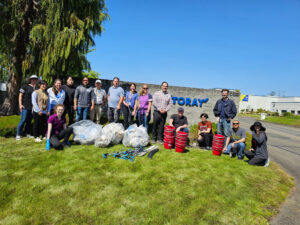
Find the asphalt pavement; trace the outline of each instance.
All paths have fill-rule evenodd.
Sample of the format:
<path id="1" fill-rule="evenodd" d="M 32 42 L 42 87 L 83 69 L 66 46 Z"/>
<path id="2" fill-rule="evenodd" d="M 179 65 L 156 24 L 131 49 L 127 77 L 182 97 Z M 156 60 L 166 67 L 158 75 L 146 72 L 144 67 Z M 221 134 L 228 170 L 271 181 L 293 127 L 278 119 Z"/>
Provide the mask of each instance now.
<path id="1" fill-rule="evenodd" d="M 266 131 L 268 138 L 268 149 L 270 160 L 275 162 L 282 168 L 290 175 L 294 177 L 296 189 L 286 200 L 279 210 L 279 214 L 272 219 L 271 224 L 274 225 L 300 225 L 300 128 L 270 123 L 264 122 L 262 121 L 263 126 L 266 127 Z M 250 131 L 249 128 L 255 121 L 255 118 L 243 117 L 239 117 L 240 126 L 246 129 L 246 131 Z"/>

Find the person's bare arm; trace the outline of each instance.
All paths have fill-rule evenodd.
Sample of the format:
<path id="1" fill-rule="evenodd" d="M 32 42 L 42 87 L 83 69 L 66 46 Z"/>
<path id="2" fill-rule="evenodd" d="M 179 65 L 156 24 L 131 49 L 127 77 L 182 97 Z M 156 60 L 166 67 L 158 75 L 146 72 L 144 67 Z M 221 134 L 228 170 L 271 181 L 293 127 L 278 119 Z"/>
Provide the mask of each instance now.
<path id="1" fill-rule="evenodd" d="M 225 137 L 226 139 L 226 143 L 224 148 L 223 151 L 227 151 L 227 148 L 230 141 L 230 137 Z"/>
<path id="2" fill-rule="evenodd" d="M 173 119 L 170 119 L 169 124 L 171 126 L 173 126 Z"/>
<path id="3" fill-rule="evenodd" d="M 47 139 L 50 139 L 50 137 L 52 129 L 52 123 L 48 123 L 48 130 L 47 135 Z"/>
<path id="4" fill-rule="evenodd" d="M 117 106 L 118 111 L 119 110 L 122 102 L 123 102 L 124 98 L 124 96 L 121 96 L 119 102 Z"/>
<path id="5" fill-rule="evenodd" d="M 18 102 L 19 100 L 19 106 L 20 112 L 22 112 L 24 107 L 22 103 L 22 101 L 23 93 L 19 93 L 19 97 Z"/>

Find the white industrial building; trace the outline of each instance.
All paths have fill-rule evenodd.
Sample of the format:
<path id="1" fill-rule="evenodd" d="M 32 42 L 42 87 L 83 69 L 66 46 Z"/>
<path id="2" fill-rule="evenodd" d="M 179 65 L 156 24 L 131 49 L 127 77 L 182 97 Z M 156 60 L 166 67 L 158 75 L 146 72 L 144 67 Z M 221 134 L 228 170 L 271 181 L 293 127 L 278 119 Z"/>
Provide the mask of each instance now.
<path id="1" fill-rule="evenodd" d="M 285 112 L 291 112 L 291 113 L 296 115 L 300 115 L 300 97 L 291 97 L 269 96 L 265 96 L 245 95 L 241 95 L 240 98 L 239 111 L 243 110 L 246 112 L 252 111 L 256 111 L 261 108 L 262 109 L 273 112 L 277 112 L 281 114 Z"/>

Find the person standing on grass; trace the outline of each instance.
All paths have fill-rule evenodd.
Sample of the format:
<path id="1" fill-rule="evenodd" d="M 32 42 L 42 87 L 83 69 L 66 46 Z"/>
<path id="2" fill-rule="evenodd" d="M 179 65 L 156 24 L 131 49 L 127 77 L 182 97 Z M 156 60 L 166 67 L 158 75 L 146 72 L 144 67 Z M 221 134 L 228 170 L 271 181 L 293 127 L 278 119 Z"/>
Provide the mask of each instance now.
<path id="1" fill-rule="evenodd" d="M 64 105 L 60 104 L 57 104 L 54 108 L 54 114 L 50 116 L 48 120 L 47 141 L 46 146 L 46 150 L 49 150 L 51 145 L 57 150 L 63 150 L 65 146 L 66 147 L 69 147 L 68 143 L 69 139 L 69 138 L 73 132 L 73 128 L 71 127 L 67 127 L 65 117 L 63 116 L 64 110 Z M 63 139 L 62 143 L 59 141 Z"/>
<path id="2" fill-rule="evenodd" d="M 138 98 L 138 95 L 136 91 L 136 84 L 132 83 L 130 85 L 130 91 L 127 91 L 124 100 L 123 98 L 123 103 L 121 106 L 124 119 L 124 126 L 125 130 L 131 125 L 133 124 L 134 117 L 136 114 Z"/>
<path id="3" fill-rule="evenodd" d="M 139 99 L 139 106 L 137 114 L 137 118 L 138 122 L 139 125 L 143 125 L 147 130 L 148 132 L 149 126 L 149 122 L 151 119 L 151 111 L 152 99 L 152 95 L 148 93 L 148 85 L 146 84 L 144 84 L 141 89 Z"/>
<path id="4" fill-rule="evenodd" d="M 94 96 L 95 106 L 93 110 L 91 110 L 90 115 L 90 119 L 93 121 L 96 116 L 96 123 L 99 124 L 100 124 L 101 114 L 102 116 L 102 110 L 104 105 L 106 101 L 106 91 L 100 87 L 102 87 L 102 85 L 101 80 L 96 80 L 95 82 L 95 86 L 97 86 L 93 88 L 94 94 Z"/>
<path id="5" fill-rule="evenodd" d="M 238 156 L 238 159 L 241 160 L 244 158 L 244 153 L 246 137 L 246 133 L 245 129 L 240 127 L 239 125 L 239 121 L 238 120 L 234 120 L 232 124 L 233 126 L 234 127 L 230 129 L 228 133 L 228 137 L 226 141 L 225 146 L 223 150 L 223 152 L 230 155 L 230 157 L 235 157 L 237 153 Z"/>
<path id="6" fill-rule="evenodd" d="M 19 91 L 19 100 L 18 98 L 19 104 L 19 108 L 21 115 L 21 119 L 18 125 L 17 129 L 16 140 L 20 140 L 24 125 L 25 125 L 25 129 L 23 137 L 24 136 L 25 136 L 29 138 L 33 138 L 34 137 L 30 135 L 31 128 L 32 114 L 32 105 L 31 96 L 36 87 L 36 84 L 39 78 L 35 75 L 31 75 L 29 79 L 29 84 L 25 84 Z"/>
<path id="7" fill-rule="evenodd" d="M 123 88 L 119 86 L 119 79 L 118 77 L 114 77 L 113 80 L 113 86 L 110 87 L 107 96 L 108 107 L 107 114 L 108 120 L 110 123 L 113 122 L 117 123 L 119 121 L 120 113 L 120 108 L 124 98 L 124 92 Z"/>
<path id="8" fill-rule="evenodd" d="M 230 128 L 230 124 L 232 119 L 236 116 L 237 112 L 236 106 L 233 100 L 232 100 L 228 98 L 229 90 L 227 89 L 222 89 L 221 94 L 222 92 L 222 98 L 217 101 L 213 110 L 215 117 L 216 115 L 217 123 L 217 133 L 223 135 L 227 137 L 229 136 L 228 132 Z"/>
<path id="9" fill-rule="evenodd" d="M 47 82 L 43 80 L 39 82 L 40 86 L 40 88 L 32 93 L 33 116 L 34 120 L 33 128 L 33 132 L 35 140 L 35 142 L 41 142 L 40 136 L 42 136 L 42 138 L 46 136 L 47 124 L 47 117 L 49 114 L 48 110 L 47 112 L 48 99 L 48 95 L 46 90 L 47 86 Z"/>
<path id="10" fill-rule="evenodd" d="M 167 92 L 168 87 L 168 83 L 164 81 L 161 85 L 161 91 L 158 91 L 154 93 L 153 98 L 153 105 L 154 109 L 153 116 L 153 125 L 152 138 L 152 142 L 156 142 L 157 141 L 161 144 L 163 144 L 164 126 L 167 117 L 167 113 L 171 107 L 172 101 L 171 95 Z"/>
<path id="11" fill-rule="evenodd" d="M 93 88 L 89 86 L 88 82 L 89 82 L 87 77 L 84 77 L 82 81 L 82 84 L 76 88 L 74 96 L 74 110 L 77 111 L 76 116 L 76 122 L 80 121 L 81 120 L 86 120 L 88 116 L 90 111 L 94 110 L 94 106 L 95 102 L 94 98 L 94 93 Z"/>
<path id="12" fill-rule="evenodd" d="M 211 122 L 206 119 L 208 119 L 208 115 L 205 113 L 200 114 L 201 122 L 198 123 L 198 138 L 197 140 L 199 144 L 199 147 L 203 147 L 207 150 L 210 150 L 212 146 L 213 135 L 212 130 L 212 126 Z"/>
<path id="13" fill-rule="evenodd" d="M 53 110 L 55 106 L 55 105 L 59 104 L 63 104 L 65 100 L 65 92 L 62 88 L 62 83 L 60 79 L 56 79 L 52 88 L 47 89 L 49 102 L 48 105 L 48 111 L 51 115 L 53 114 Z"/>
<path id="14" fill-rule="evenodd" d="M 266 128 L 262 126 L 263 125 L 259 122 L 255 122 L 250 128 L 252 132 L 252 147 L 247 151 L 245 153 L 246 157 L 250 160 L 248 162 L 250 165 L 263 166 L 267 163 L 268 159 L 267 141 Z"/>
<path id="15" fill-rule="evenodd" d="M 178 108 L 178 113 L 176 114 L 171 115 L 169 123 L 170 126 L 174 126 L 175 128 L 175 133 L 179 132 L 180 131 L 184 132 L 188 134 L 189 133 L 187 117 L 183 115 L 184 113 L 184 109 L 181 107 Z M 187 146 L 189 146 L 189 139 L 187 136 Z"/>
<path id="16" fill-rule="evenodd" d="M 74 81 L 71 75 L 67 79 L 67 84 L 63 85 L 62 88 L 65 92 L 66 96 L 64 101 L 65 109 L 64 115 L 68 114 L 69 119 L 69 123 L 67 124 L 73 124 L 74 120 L 74 112 L 75 114 L 74 107 L 74 100 L 75 88 L 73 84 L 74 84 Z"/>

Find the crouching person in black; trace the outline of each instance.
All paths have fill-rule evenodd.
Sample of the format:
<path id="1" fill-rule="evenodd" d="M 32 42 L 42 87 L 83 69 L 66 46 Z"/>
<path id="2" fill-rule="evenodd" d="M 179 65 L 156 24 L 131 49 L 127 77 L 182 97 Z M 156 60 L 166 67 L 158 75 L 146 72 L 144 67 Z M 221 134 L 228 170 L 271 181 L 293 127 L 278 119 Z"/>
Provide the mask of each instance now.
<path id="1" fill-rule="evenodd" d="M 250 165 L 263 166 L 265 165 L 268 158 L 267 143 L 266 145 L 267 140 L 267 136 L 265 132 L 266 128 L 264 128 L 260 122 L 256 122 L 249 128 L 252 132 L 252 148 L 245 152 L 246 157 L 250 160 L 248 162 Z"/>
<path id="2" fill-rule="evenodd" d="M 212 130 L 212 126 L 211 122 L 206 119 L 208 119 L 208 115 L 206 113 L 202 113 L 200 117 L 201 118 L 201 122 L 198 123 L 198 139 L 197 139 L 200 148 L 205 148 L 206 150 L 210 150 L 212 146 L 213 135 Z"/>
<path id="3" fill-rule="evenodd" d="M 68 127 L 67 129 L 66 123 L 66 119 L 63 115 L 64 111 L 64 105 L 60 104 L 57 104 L 54 109 L 54 114 L 49 117 L 48 121 L 47 142 L 46 146 L 46 150 L 49 150 L 51 145 L 57 150 L 63 150 L 65 146 L 66 147 L 69 147 L 68 142 L 70 136 L 73 132 L 73 127 Z M 59 141 L 63 139 L 62 143 Z"/>

